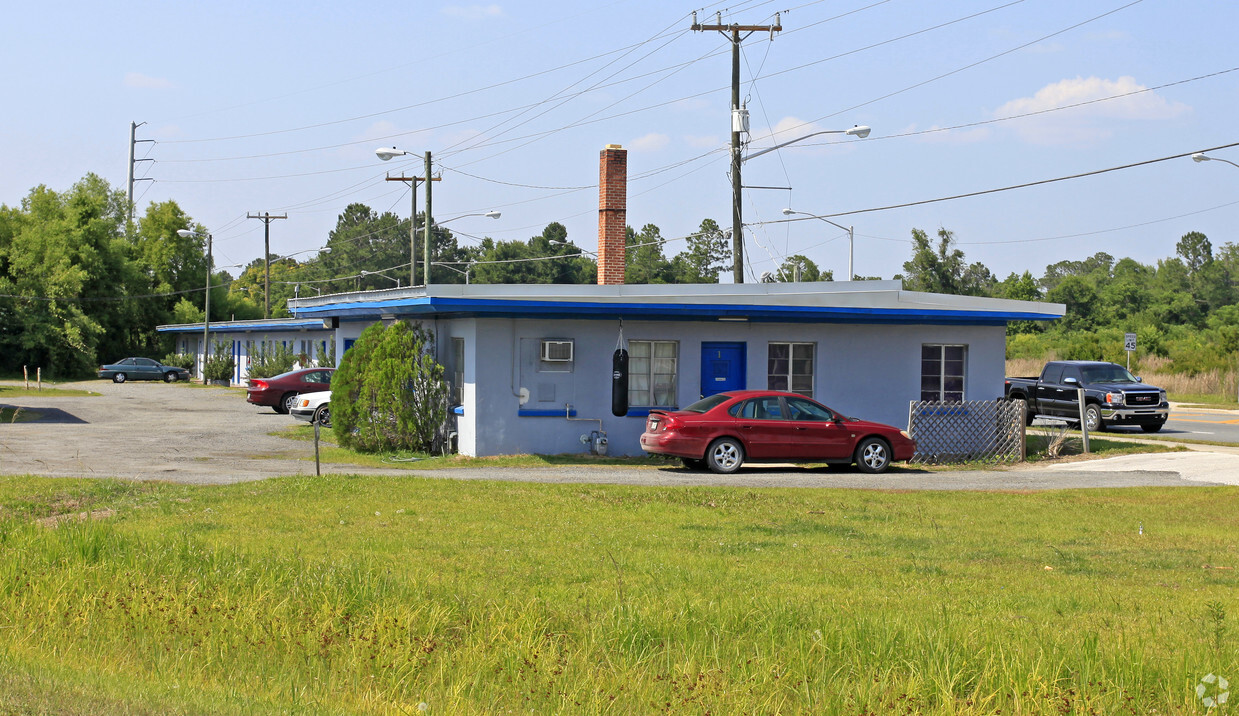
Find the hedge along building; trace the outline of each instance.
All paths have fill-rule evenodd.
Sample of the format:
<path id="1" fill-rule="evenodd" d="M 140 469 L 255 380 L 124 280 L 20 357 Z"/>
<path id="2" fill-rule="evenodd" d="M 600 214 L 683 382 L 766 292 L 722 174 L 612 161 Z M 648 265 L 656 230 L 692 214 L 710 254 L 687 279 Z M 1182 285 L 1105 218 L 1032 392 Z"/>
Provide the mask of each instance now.
<path id="1" fill-rule="evenodd" d="M 910 400 L 986 400 L 1002 398 L 1005 361 L 1005 326 L 1012 320 L 1052 320 L 1063 316 L 1063 305 L 910 292 L 897 281 L 665 285 L 624 284 L 626 210 L 624 149 L 610 145 L 601 152 L 598 285 L 435 285 L 292 299 L 288 305 L 300 321 L 313 318 L 318 330 L 330 330 L 338 357 L 373 322 L 403 320 L 419 323 L 435 337 L 434 351 L 455 391 L 457 446 L 464 455 L 583 452 L 582 437 L 605 432 L 611 454 L 640 455 L 639 439 L 649 410 L 682 408 L 705 395 L 742 388 L 788 389 L 811 396 L 841 412 L 898 425 L 906 424 Z M 621 343 L 629 352 L 626 411 L 613 415 L 613 354 Z M 192 325 L 166 329 L 192 331 Z"/>

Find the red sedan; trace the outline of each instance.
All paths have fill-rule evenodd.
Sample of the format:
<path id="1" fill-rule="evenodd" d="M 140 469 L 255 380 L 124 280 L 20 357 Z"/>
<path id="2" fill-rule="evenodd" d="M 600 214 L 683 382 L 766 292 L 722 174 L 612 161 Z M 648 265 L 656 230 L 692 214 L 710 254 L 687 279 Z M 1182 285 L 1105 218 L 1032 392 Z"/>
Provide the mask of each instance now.
<path id="1" fill-rule="evenodd" d="M 301 393 L 306 393 L 330 390 L 330 380 L 335 368 L 311 368 L 291 371 L 269 378 L 252 378 L 248 380 L 247 402 L 257 405 L 273 407 L 276 412 L 287 414 L 295 405 L 297 396 Z"/>
<path id="2" fill-rule="evenodd" d="M 843 464 L 855 463 L 860 470 L 870 473 L 884 472 L 893 461 L 906 461 L 914 455 L 915 443 L 906 432 L 888 425 L 844 416 L 802 395 L 784 392 L 747 390 L 715 394 L 677 411 L 651 410 L 640 445 L 645 452 L 679 457 L 687 467 L 698 469 L 705 467 L 716 473 L 733 473 L 745 462 L 821 462 Z"/>

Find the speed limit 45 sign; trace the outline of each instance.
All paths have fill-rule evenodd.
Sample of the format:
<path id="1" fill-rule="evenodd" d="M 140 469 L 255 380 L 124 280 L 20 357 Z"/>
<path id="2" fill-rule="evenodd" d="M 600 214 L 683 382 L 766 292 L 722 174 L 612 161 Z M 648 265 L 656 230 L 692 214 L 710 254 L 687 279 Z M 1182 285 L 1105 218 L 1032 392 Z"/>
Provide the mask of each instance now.
<path id="1" fill-rule="evenodd" d="M 1137 349 L 1137 333 L 1125 333 L 1125 350 L 1131 352 Z"/>

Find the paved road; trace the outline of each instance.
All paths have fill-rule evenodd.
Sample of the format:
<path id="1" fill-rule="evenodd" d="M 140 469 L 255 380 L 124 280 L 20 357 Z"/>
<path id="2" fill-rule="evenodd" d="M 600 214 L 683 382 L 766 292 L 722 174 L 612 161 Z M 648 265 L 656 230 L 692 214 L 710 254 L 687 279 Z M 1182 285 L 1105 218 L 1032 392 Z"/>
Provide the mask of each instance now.
<path id="1" fill-rule="evenodd" d="M 1161 434 L 1178 436 L 1186 440 L 1203 440 L 1224 442 L 1239 445 L 1239 414 L 1235 411 L 1173 407 L 1171 413 L 1171 417 Z"/>
<path id="2" fill-rule="evenodd" d="M 0 425 L 0 475 L 24 474 L 162 480 L 196 484 L 223 484 L 314 472 L 312 444 L 267 435 L 290 424 L 291 418 L 245 403 L 243 391 L 178 384 L 146 383 L 116 384 L 93 381 L 71 386 L 95 391 L 103 395 L 88 398 L 0 397 L 0 402 L 43 414 L 43 420 Z M 1046 466 L 1022 466 L 1006 470 L 934 471 L 899 467 L 884 475 L 870 476 L 855 472 L 776 466 L 745 468 L 735 475 L 721 476 L 674 467 L 622 467 L 586 465 L 544 468 L 457 468 L 420 472 L 438 477 L 591 484 L 629 484 L 659 486 L 824 487 L 903 490 L 1038 490 L 1092 487 L 1239 485 L 1239 448 L 1208 448 L 1188 453 L 1133 456 Z M 389 470 L 337 464 L 324 466 L 324 472 L 371 474 L 419 474 L 399 469 Z"/>

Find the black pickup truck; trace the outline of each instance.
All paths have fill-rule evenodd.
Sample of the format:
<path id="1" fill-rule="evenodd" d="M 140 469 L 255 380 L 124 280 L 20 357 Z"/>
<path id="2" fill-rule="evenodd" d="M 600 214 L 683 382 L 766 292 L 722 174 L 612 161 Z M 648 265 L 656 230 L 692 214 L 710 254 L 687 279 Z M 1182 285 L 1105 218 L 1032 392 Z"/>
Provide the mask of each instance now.
<path id="1" fill-rule="evenodd" d="M 1105 430 L 1108 425 L 1138 425 L 1146 432 L 1156 432 L 1162 429 L 1170 413 L 1165 390 L 1145 384 L 1123 367 L 1114 363 L 1090 361 L 1053 361 L 1046 364 L 1040 377 L 1008 377 L 1005 382 L 1005 394 L 1008 399 L 1026 401 L 1026 422 L 1030 425 L 1035 417 L 1041 416 L 1076 422 L 1080 421 L 1077 389 L 1083 388 L 1085 393 L 1085 425 L 1091 431 Z"/>

